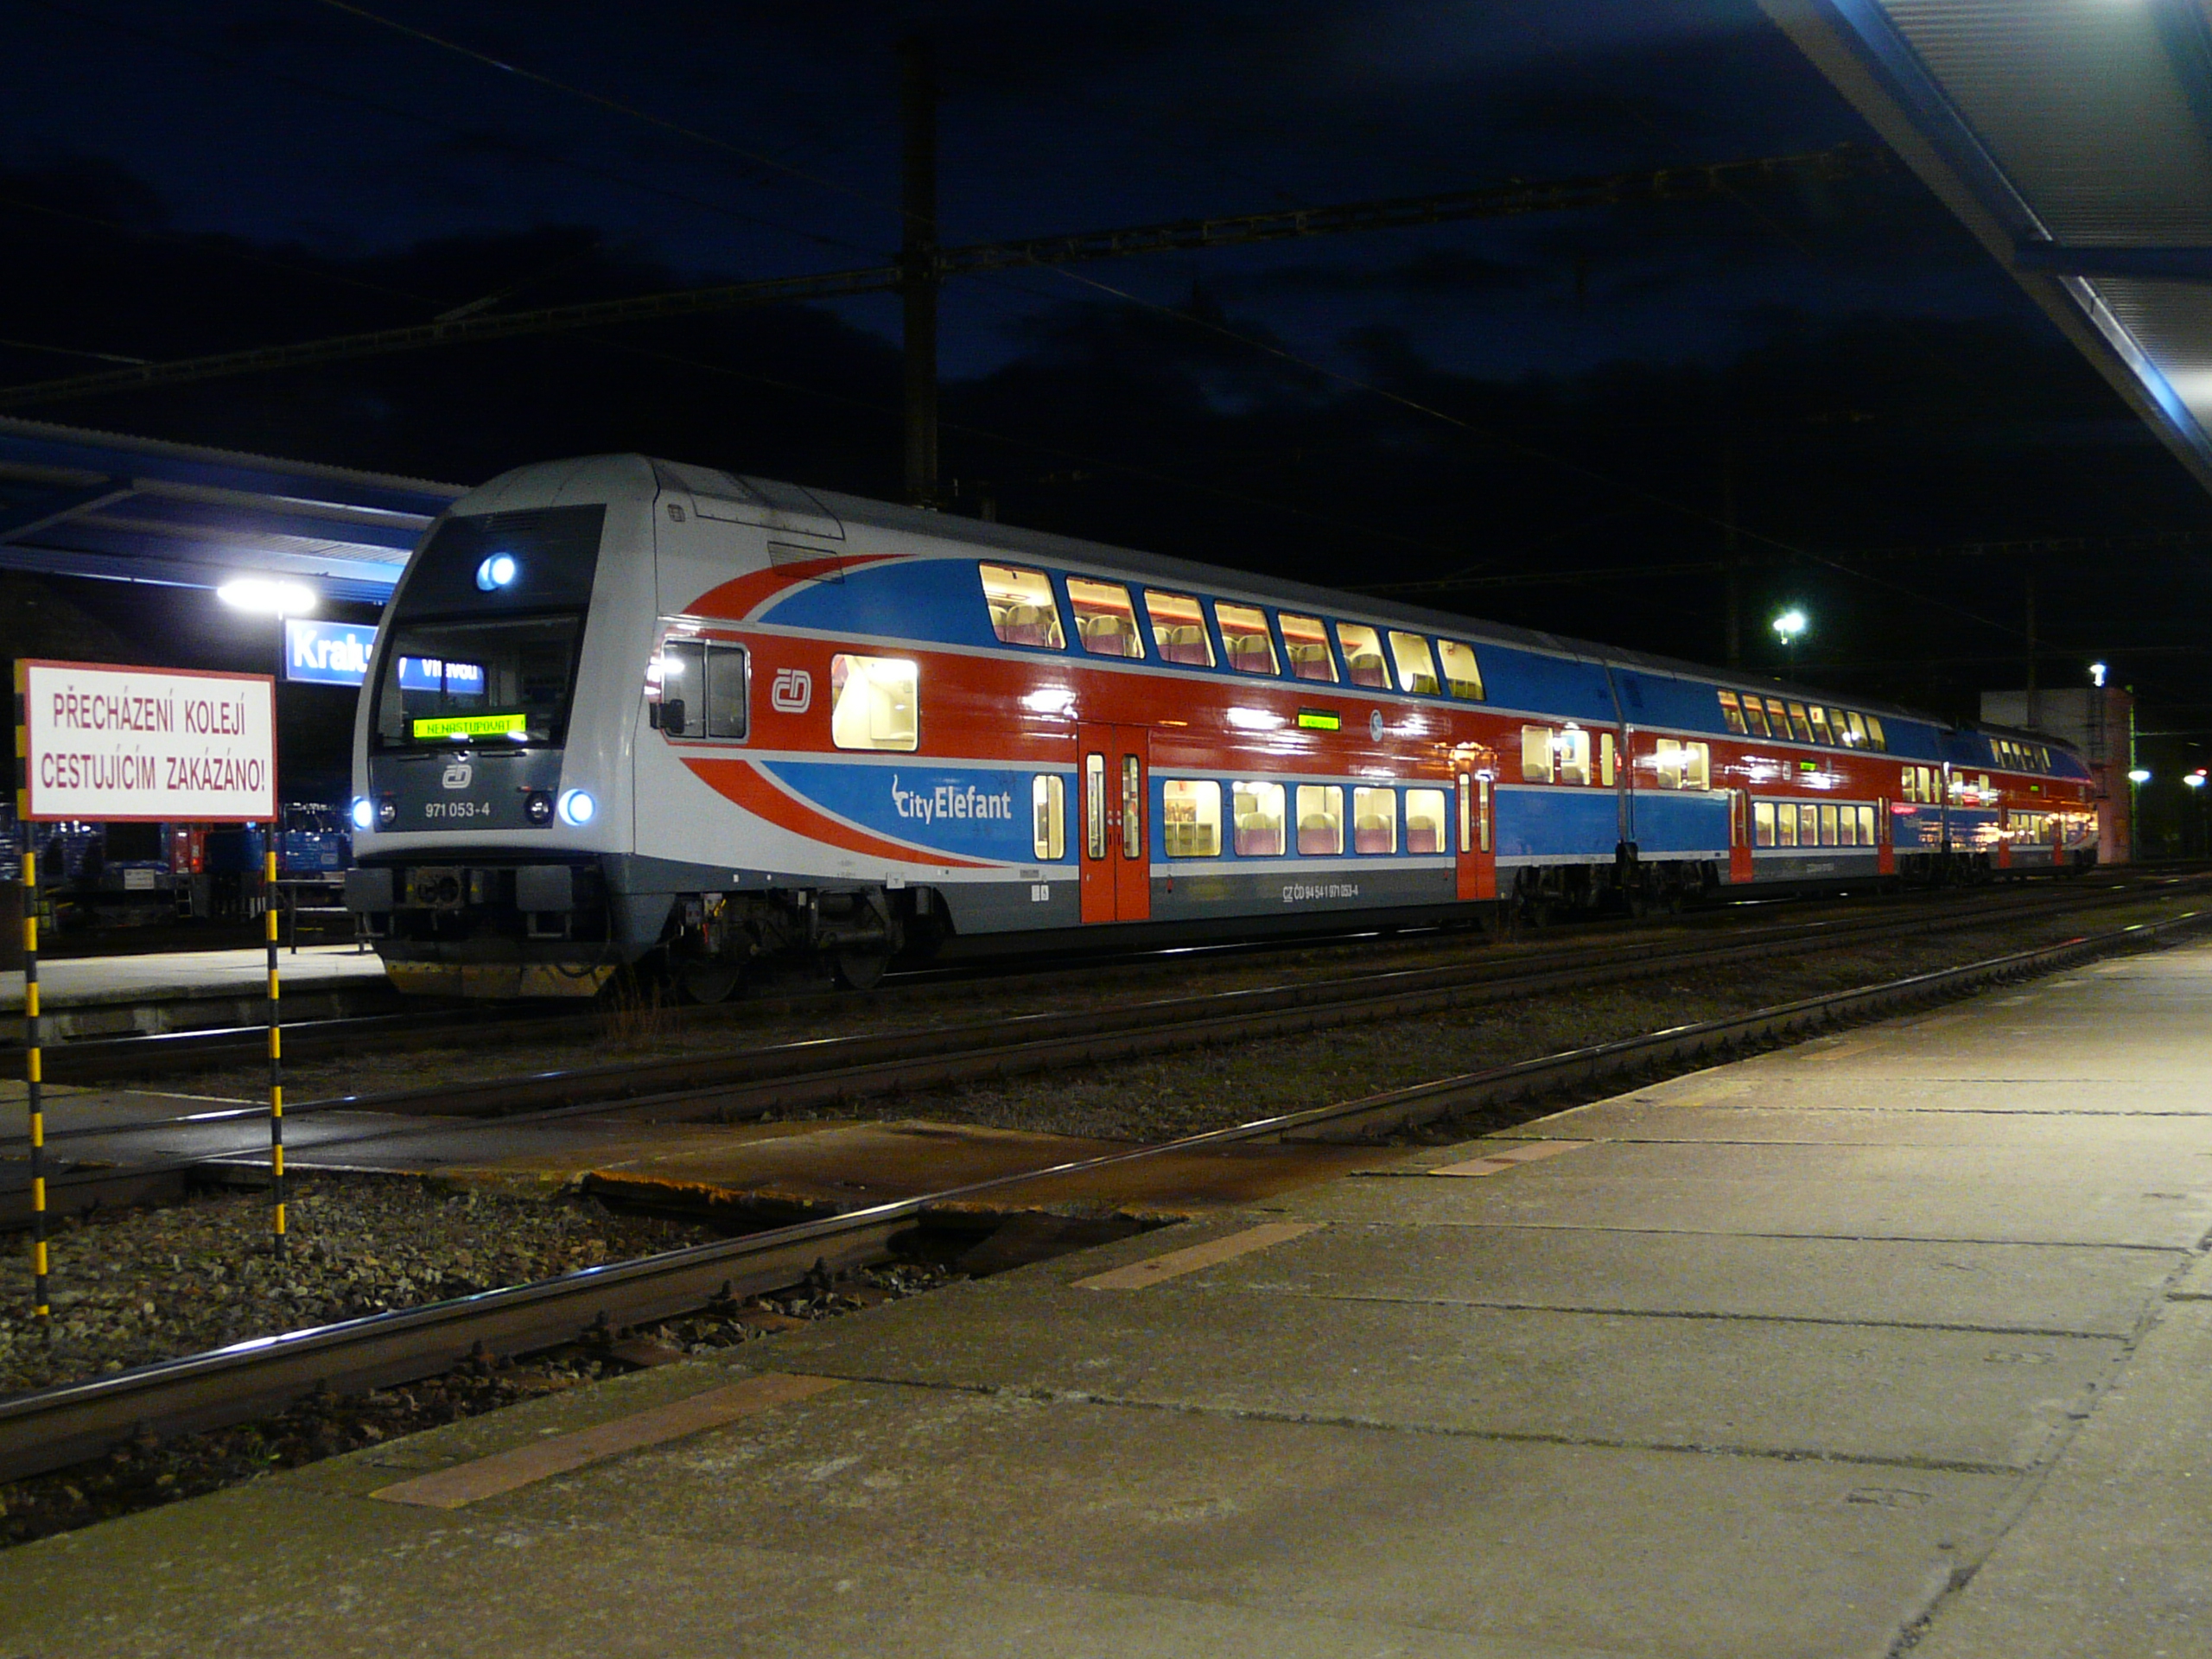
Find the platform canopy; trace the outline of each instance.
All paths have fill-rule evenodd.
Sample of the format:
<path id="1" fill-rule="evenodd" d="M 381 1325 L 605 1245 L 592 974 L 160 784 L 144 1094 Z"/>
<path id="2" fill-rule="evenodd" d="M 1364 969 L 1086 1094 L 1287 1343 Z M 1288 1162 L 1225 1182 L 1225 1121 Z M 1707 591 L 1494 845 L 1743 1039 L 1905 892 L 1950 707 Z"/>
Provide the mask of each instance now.
<path id="1" fill-rule="evenodd" d="M 2156 429 L 2208 490 L 2212 488 L 2212 22 L 2202 0 L 1759 0 L 1765 10 Z"/>
<path id="2" fill-rule="evenodd" d="M 410 551 L 433 518 L 464 492 L 462 486 L 0 417 L 0 569 L 213 588 L 238 575 L 278 576 L 303 582 L 330 599 L 381 603 L 388 598 Z"/>

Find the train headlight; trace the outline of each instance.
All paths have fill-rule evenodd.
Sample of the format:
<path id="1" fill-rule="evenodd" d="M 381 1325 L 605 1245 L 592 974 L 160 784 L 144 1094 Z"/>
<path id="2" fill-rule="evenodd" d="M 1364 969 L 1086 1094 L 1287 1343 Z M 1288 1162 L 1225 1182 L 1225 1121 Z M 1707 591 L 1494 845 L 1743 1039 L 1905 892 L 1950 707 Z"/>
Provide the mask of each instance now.
<path id="1" fill-rule="evenodd" d="M 550 792 L 543 790 L 533 790 L 527 792 L 523 807 L 527 822 L 535 826 L 544 826 L 552 821 L 555 809 L 553 798 Z"/>
<path id="2" fill-rule="evenodd" d="M 596 799 L 588 791 L 582 789 L 571 789 L 562 792 L 558 803 L 558 814 L 563 822 L 572 826 L 582 827 L 592 823 L 596 812 Z"/>
<path id="3" fill-rule="evenodd" d="M 396 802 L 389 798 L 385 798 L 378 804 L 376 810 L 377 822 L 379 827 L 387 829 L 395 824 L 398 815 Z"/>
<path id="4" fill-rule="evenodd" d="M 355 798 L 351 805 L 350 815 L 352 824 L 357 830 L 370 831 L 374 826 L 376 819 L 375 804 L 367 798 Z"/>
<path id="5" fill-rule="evenodd" d="M 475 575 L 476 584 L 480 590 L 489 593 L 506 588 L 513 582 L 518 572 L 517 562 L 511 555 L 495 554 L 486 558 L 478 566 Z"/>

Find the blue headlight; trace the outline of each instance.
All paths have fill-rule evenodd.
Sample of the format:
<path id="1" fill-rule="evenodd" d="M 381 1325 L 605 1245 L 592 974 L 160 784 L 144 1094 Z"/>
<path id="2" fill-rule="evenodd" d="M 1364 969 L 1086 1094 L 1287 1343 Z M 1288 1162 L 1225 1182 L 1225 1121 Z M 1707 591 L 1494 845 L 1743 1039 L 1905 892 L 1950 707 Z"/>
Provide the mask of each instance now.
<path id="1" fill-rule="evenodd" d="M 504 554 L 497 554 L 487 557 L 478 565 L 475 578 L 477 586 L 483 591 L 491 592 L 507 587 L 515 580 L 518 568 L 513 556 Z"/>
<path id="2" fill-rule="evenodd" d="M 582 789 L 571 789 L 562 792 L 558 801 L 558 814 L 563 822 L 572 826 L 580 827 L 588 824 L 596 814 L 596 801 L 588 791 Z"/>
<path id="3" fill-rule="evenodd" d="M 350 810 L 351 820 L 355 829 L 367 832 L 373 828 L 375 817 L 374 804 L 366 798 L 356 798 L 352 804 Z"/>

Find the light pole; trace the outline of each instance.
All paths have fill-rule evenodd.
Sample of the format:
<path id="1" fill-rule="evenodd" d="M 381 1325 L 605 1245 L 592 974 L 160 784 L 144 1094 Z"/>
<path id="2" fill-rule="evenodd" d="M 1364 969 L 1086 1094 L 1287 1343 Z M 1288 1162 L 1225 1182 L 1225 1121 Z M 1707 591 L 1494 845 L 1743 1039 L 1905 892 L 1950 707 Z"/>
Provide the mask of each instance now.
<path id="1" fill-rule="evenodd" d="M 2190 792 L 2189 798 L 2193 804 L 2192 815 L 2196 819 L 2197 850 L 2201 855 L 2205 850 L 2205 818 L 2203 808 L 2204 796 L 2202 792 L 2208 782 L 2207 769 L 2202 767 L 2183 776 L 2182 781 Z M 2185 833 L 2183 852 L 2186 856 L 2189 849 Z"/>
<path id="2" fill-rule="evenodd" d="M 1808 616 L 1802 607 L 1792 606 L 1773 619 L 1770 625 L 1784 648 L 1787 664 L 1794 676 L 1794 652 L 1796 641 L 1807 630 L 1809 625 Z"/>

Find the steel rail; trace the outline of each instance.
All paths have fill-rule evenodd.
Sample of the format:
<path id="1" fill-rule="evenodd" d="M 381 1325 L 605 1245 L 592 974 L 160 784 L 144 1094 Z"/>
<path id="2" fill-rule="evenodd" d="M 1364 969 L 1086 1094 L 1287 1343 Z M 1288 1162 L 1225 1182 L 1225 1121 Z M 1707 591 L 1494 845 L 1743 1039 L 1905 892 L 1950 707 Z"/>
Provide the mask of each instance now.
<path id="1" fill-rule="evenodd" d="M 1936 916 L 1893 914 L 1762 927 L 1751 937 L 1700 943 L 1586 947 L 1516 962 L 1478 961 L 1384 970 L 1066 1013 L 1012 1015 L 980 1022 L 800 1040 L 761 1048 L 584 1067 L 296 1103 L 287 1108 L 294 1118 L 337 1111 L 391 1116 L 484 1117 L 514 1124 L 581 1114 L 638 1113 L 711 1100 L 715 1116 L 733 1118 L 1177 1050 L 1616 984 L 1679 969 L 1757 960 L 1801 948 L 2030 922 L 2141 898 L 2133 888 Z M 242 1104 L 233 1112 L 208 1111 L 122 1126 L 49 1128 L 48 1144 L 96 1139 L 106 1143 L 234 1117 L 258 1118 L 261 1108 Z M 168 1160 L 164 1166 L 182 1172 L 200 1160 Z M 377 1129 L 364 1139 L 412 1131 Z M 22 1139 L 0 1135 L 0 1148 Z"/>
<path id="2" fill-rule="evenodd" d="M 1251 1142 L 1363 1140 L 1446 1118 L 1474 1106 L 1544 1094 L 1627 1069 L 1718 1054 L 2056 970 L 2098 956 L 2157 947 L 2212 923 L 2212 911 L 2175 918 L 1663 1031 L 1101 1156 L 1074 1160 L 756 1234 L 400 1312 L 242 1343 L 223 1349 L 0 1401 L 0 1478 L 16 1478 L 81 1461 L 138 1433 L 175 1434 L 251 1419 L 319 1390 L 349 1391 L 399 1383 L 444 1370 L 473 1356 L 527 1353 L 794 1282 L 818 1263 L 833 1270 L 883 1261 L 897 1238 L 949 1202 L 1152 1158 Z"/>

